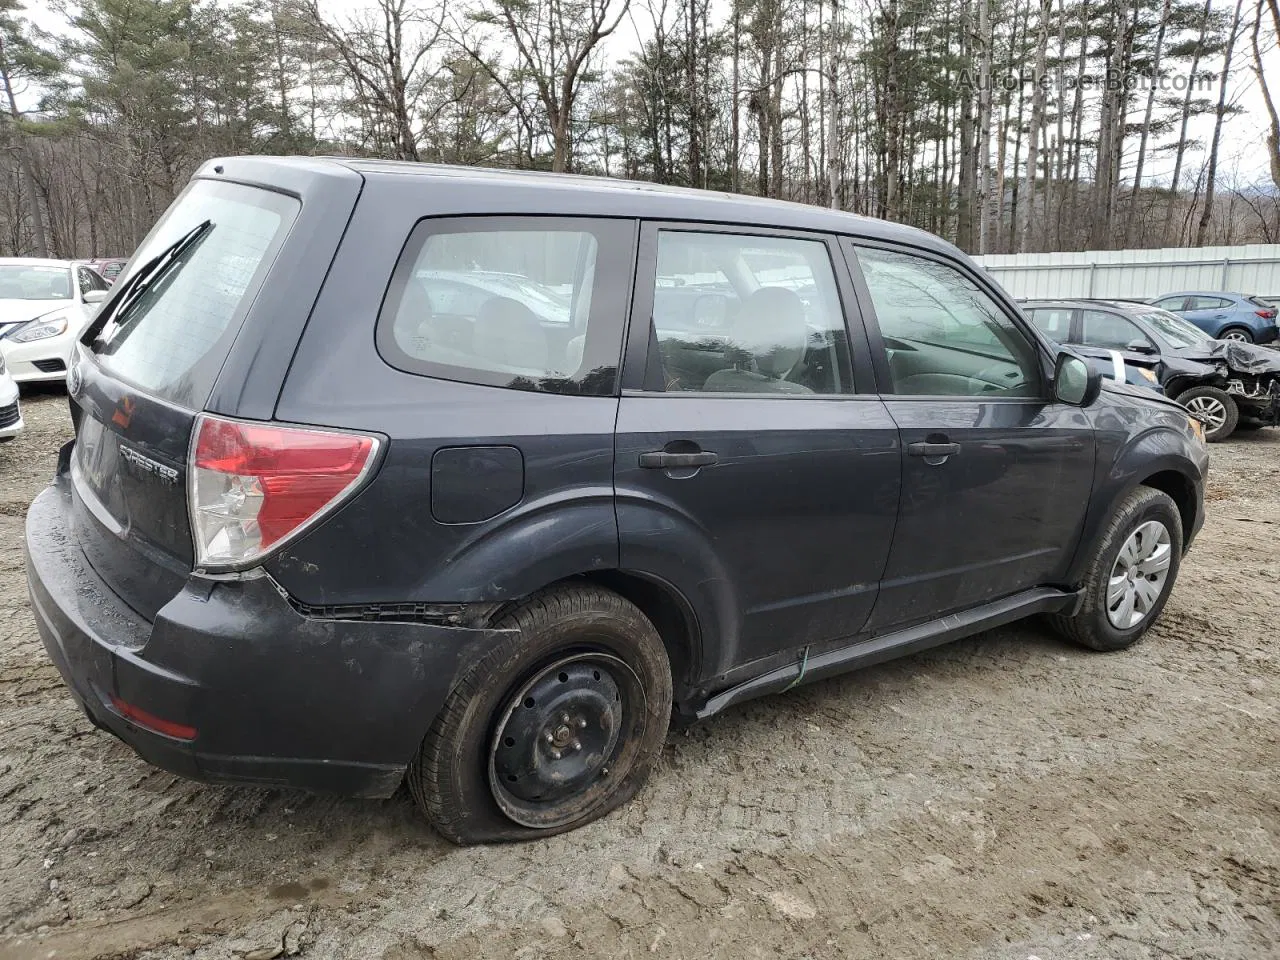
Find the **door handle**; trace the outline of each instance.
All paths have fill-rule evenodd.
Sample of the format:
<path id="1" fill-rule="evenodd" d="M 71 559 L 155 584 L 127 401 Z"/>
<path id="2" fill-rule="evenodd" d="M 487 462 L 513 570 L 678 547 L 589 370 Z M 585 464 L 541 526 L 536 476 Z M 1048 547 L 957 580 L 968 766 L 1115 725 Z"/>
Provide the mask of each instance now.
<path id="1" fill-rule="evenodd" d="M 960 453 L 960 444 L 953 442 L 928 442 L 922 441 L 908 444 L 907 451 L 910 455 L 931 458 L 943 458 Z"/>
<path id="2" fill-rule="evenodd" d="M 639 466 L 643 468 L 663 469 L 684 468 L 693 468 L 713 465 L 718 462 L 718 455 L 713 452 L 704 451 L 698 452 L 674 452 L 659 451 L 639 454 Z"/>

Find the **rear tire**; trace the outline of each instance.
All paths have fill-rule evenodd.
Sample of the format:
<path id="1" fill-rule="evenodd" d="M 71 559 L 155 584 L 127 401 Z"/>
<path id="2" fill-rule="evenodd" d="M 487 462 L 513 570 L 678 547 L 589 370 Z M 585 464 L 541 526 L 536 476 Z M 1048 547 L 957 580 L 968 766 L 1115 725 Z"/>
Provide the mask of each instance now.
<path id="1" fill-rule="evenodd" d="M 1224 391 L 1216 387 L 1208 386 L 1192 387 L 1178 396 L 1177 401 L 1205 422 L 1205 440 L 1212 443 L 1227 439 L 1236 429 L 1239 419 L 1239 409 L 1234 399 Z"/>
<path id="2" fill-rule="evenodd" d="M 530 839 L 564 832 L 598 819 L 630 799 L 643 783 L 664 742 L 672 709 L 672 682 L 667 652 L 653 624 L 632 603 L 601 587 L 573 585 L 548 589 L 500 619 L 494 627 L 519 631 L 501 643 L 462 677 L 428 732 L 406 776 L 411 793 L 432 824 L 446 838 L 459 844 Z"/>
<path id="3" fill-rule="evenodd" d="M 1236 342 L 1254 343 L 1254 337 L 1252 333 L 1248 328 L 1237 326 L 1227 328 L 1221 331 L 1217 339 L 1238 341 Z"/>
<path id="4" fill-rule="evenodd" d="M 1113 651 L 1128 648 L 1140 639 L 1160 615 L 1176 581 L 1182 555 L 1183 535 L 1181 516 L 1174 501 L 1164 492 L 1141 485 L 1123 499 L 1100 537 L 1084 579 L 1079 609 L 1072 615 L 1053 615 L 1048 620 L 1061 635 L 1095 651 Z"/>

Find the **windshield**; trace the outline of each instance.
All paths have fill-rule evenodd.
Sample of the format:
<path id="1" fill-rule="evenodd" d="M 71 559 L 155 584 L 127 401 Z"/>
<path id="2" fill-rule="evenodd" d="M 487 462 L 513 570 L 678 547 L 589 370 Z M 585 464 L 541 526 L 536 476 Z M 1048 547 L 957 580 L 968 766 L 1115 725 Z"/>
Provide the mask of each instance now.
<path id="1" fill-rule="evenodd" d="M 0 264 L 0 299 L 9 299 L 47 301 L 67 300 L 72 298 L 71 272 L 69 267 L 50 265 L 16 264 Z"/>
<path id="2" fill-rule="evenodd" d="M 1141 314 L 1142 318 L 1154 327 L 1157 333 L 1175 347 L 1191 347 L 1209 343 L 1213 340 L 1192 323 L 1174 314 L 1164 310 L 1150 310 Z"/>

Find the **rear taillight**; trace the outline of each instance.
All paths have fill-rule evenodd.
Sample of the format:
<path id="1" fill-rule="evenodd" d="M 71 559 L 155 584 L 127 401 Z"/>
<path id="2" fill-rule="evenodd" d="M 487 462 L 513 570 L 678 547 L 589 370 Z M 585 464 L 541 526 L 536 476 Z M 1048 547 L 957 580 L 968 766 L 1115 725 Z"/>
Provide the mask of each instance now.
<path id="1" fill-rule="evenodd" d="M 1256 315 L 1265 320 L 1270 320 L 1275 319 L 1277 315 L 1276 311 L 1270 310 L 1255 310 Z"/>
<path id="2" fill-rule="evenodd" d="M 188 493 L 197 569 L 235 569 L 251 565 L 275 548 L 313 525 L 357 491 L 374 463 L 379 441 L 370 435 L 235 421 L 205 414 L 197 419 L 188 475 Z"/>
<path id="3" fill-rule="evenodd" d="M 110 699 L 117 712 L 137 725 L 172 738 L 189 741 L 196 739 L 198 733 L 197 728 L 158 717 L 124 700 L 113 694 Z"/>

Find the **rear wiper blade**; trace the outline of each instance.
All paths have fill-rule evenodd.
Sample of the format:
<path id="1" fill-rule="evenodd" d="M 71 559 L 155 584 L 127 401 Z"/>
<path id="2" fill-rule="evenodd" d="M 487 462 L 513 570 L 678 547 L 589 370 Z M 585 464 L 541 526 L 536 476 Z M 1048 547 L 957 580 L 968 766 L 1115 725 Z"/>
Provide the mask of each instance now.
<path id="1" fill-rule="evenodd" d="M 100 310 L 79 341 L 89 347 L 102 330 L 113 318 L 122 316 L 146 289 L 163 276 L 167 268 L 215 225 L 208 218 L 194 227 L 136 270 L 118 291 L 111 310 Z"/>

